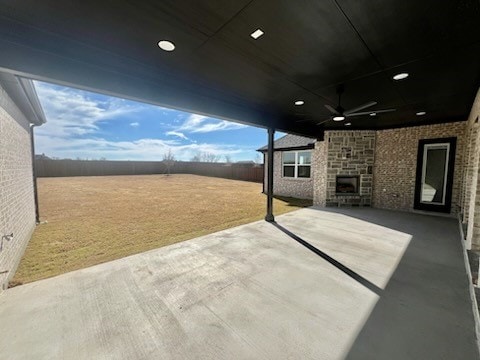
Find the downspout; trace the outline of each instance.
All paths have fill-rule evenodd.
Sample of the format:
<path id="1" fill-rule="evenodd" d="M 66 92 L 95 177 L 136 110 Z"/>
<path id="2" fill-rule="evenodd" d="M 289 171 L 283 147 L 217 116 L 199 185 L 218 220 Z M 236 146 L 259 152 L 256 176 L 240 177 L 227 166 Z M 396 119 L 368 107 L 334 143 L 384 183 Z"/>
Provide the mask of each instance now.
<path id="1" fill-rule="evenodd" d="M 32 168 L 33 183 L 34 197 L 35 207 L 36 223 L 38 224 L 40 223 L 39 202 L 38 197 L 37 180 L 35 166 L 35 151 L 34 134 L 34 130 L 35 124 L 30 124 L 30 134 L 31 146 Z"/>
<path id="2" fill-rule="evenodd" d="M 274 136 L 275 130 L 272 128 L 268 128 L 268 140 L 267 161 L 268 165 L 267 166 L 267 213 L 265 219 L 268 222 L 274 222 L 273 209 L 273 182 L 274 150 Z"/>
<path id="3" fill-rule="evenodd" d="M 266 193 L 265 188 L 265 176 L 267 168 L 266 167 L 266 159 L 265 152 L 262 153 L 263 157 L 263 165 L 264 171 L 263 171 L 262 188 L 262 193 L 264 194 Z"/>

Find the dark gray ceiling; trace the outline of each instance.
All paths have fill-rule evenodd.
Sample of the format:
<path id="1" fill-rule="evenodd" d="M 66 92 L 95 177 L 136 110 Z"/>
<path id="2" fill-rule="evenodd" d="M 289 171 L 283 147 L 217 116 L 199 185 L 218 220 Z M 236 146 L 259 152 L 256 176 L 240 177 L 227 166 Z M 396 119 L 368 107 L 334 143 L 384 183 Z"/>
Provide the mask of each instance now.
<path id="1" fill-rule="evenodd" d="M 337 105 L 336 89 L 339 84 L 346 84 L 341 106 L 348 108 L 370 101 L 378 101 L 377 109 L 395 107 L 398 111 L 373 117 L 367 116 L 351 118 L 352 128 L 372 129 L 466 120 L 476 91 L 480 83 L 480 2 L 476 0 L 296 0 L 263 0 L 243 1 L 212 0 L 112 1 L 34 0 L 12 1 L 0 0 L 0 68 L 33 77 L 233 120 L 264 126 L 274 126 L 282 130 L 305 135 L 320 136 L 324 128 L 345 128 L 343 124 L 330 121 L 320 126 L 315 125 L 329 116 L 324 104 Z M 176 51 L 169 53 L 159 50 L 157 41 L 167 39 L 176 43 Z M 398 72 L 409 72 L 409 79 L 396 82 L 391 77 Z M 260 27 L 266 34 L 254 41 L 249 34 Z M 293 105 L 297 98 L 306 101 L 300 108 Z M 415 116 L 417 111 L 427 111 L 426 117 Z"/>

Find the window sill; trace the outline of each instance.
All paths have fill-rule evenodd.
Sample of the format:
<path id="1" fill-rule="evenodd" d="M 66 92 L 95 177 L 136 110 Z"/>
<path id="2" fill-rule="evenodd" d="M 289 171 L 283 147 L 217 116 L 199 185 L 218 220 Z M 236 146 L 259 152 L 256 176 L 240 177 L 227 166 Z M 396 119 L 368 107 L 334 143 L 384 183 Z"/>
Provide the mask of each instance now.
<path id="1" fill-rule="evenodd" d="M 284 180 L 291 181 L 310 181 L 312 180 L 311 176 L 310 178 L 300 178 L 296 177 L 298 178 L 292 177 L 283 177 L 282 175 L 282 179 Z"/>

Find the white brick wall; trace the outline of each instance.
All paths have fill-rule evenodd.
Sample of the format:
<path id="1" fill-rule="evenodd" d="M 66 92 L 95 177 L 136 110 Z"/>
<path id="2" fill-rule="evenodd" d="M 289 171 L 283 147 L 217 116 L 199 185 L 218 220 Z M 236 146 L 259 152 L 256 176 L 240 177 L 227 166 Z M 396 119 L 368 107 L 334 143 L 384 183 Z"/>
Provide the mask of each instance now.
<path id="1" fill-rule="evenodd" d="M 0 292 L 8 286 L 8 281 L 12 278 L 35 227 L 35 211 L 33 189 L 29 122 L 16 106 L 1 86 L 0 89 L 0 237 L 6 234 L 14 233 L 14 238 L 9 241 L 3 240 L 3 249 L 0 253 Z"/>

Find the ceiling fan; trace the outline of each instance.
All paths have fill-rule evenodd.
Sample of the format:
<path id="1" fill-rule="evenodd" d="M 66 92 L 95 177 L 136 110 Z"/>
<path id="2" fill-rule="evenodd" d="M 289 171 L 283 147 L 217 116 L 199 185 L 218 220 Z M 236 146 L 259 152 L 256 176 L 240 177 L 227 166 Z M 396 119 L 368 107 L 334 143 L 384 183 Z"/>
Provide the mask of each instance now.
<path id="1" fill-rule="evenodd" d="M 375 116 L 380 113 L 383 113 L 396 111 L 396 109 L 387 109 L 379 110 L 361 111 L 376 105 L 377 105 L 377 102 L 373 101 L 366 103 L 357 107 L 346 110 L 341 106 L 341 97 L 344 91 L 344 85 L 337 86 L 338 102 L 338 106 L 335 108 L 327 104 L 325 106 L 332 114 L 332 116 L 325 120 L 316 124 L 320 125 L 327 122 L 331 120 L 336 121 L 343 121 L 347 118 L 358 116 L 368 115 Z"/>

